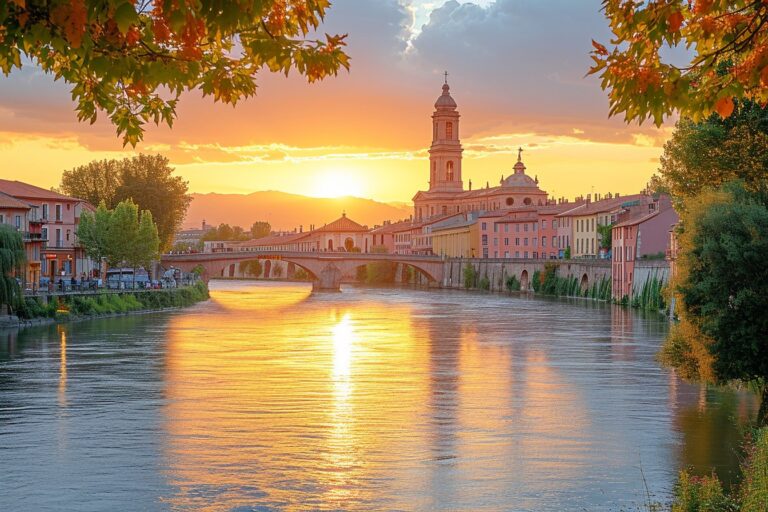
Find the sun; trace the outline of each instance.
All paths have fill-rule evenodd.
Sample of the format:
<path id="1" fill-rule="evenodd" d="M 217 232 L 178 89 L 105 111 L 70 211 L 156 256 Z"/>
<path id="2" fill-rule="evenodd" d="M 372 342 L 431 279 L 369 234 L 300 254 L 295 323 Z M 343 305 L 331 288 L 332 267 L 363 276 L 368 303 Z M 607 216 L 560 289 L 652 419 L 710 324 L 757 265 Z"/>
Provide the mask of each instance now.
<path id="1" fill-rule="evenodd" d="M 347 196 L 353 196 L 360 197 L 363 187 L 359 175 L 352 170 L 333 169 L 324 171 L 316 173 L 310 196 L 332 198 Z"/>

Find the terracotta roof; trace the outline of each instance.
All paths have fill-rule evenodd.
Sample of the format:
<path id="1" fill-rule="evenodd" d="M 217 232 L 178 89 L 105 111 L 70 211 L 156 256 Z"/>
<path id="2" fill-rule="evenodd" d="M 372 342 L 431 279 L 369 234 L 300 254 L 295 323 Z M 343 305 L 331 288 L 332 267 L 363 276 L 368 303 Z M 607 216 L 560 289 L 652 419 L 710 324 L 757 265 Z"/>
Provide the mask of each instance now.
<path id="1" fill-rule="evenodd" d="M 388 224 L 386 224 L 370 231 L 373 234 L 381 234 L 401 232 L 410 230 L 414 224 L 410 220 L 406 220 Z"/>
<path id="2" fill-rule="evenodd" d="M 559 215 L 563 217 L 570 216 L 580 216 L 598 213 L 610 212 L 627 202 L 641 199 L 645 195 L 641 194 L 636 194 L 634 195 L 616 197 L 609 199 L 604 199 L 597 201 L 582 204 L 564 212 Z"/>
<path id="3" fill-rule="evenodd" d="M 27 203 L 22 201 L 10 195 L 0 192 L 0 208 L 19 209 L 29 210 L 32 207 Z"/>
<path id="4" fill-rule="evenodd" d="M 627 220 L 616 224 L 612 227 L 622 227 L 634 225 L 639 224 L 646 221 L 659 214 L 659 210 L 655 210 L 653 211 Z"/>
<path id="5" fill-rule="evenodd" d="M 19 198 L 30 199 L 49 199 L 67 201 L 73 201 L 78 202 L 82 200 L 61 194 L 56 192 L 18 181 L 0 179 L 0 192 Z"/>
<path id="6" fill-rule="evenodd" d="M 341 215 L 343 216 L 332 222 L 314 230 L 313 232 L 369 232 L 368 228 L 348 218 L 345 213 Z"/>

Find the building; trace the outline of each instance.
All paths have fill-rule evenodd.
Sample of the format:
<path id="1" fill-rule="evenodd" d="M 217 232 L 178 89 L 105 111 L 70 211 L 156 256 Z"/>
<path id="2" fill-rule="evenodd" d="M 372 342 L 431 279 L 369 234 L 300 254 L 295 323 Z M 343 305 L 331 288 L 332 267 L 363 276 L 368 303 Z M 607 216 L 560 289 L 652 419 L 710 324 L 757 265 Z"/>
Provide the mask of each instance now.
<path id="1" fill-rule="evenodd" d="M 614 299 L 620 299 L 625 296 L 632 297 L 636 261 L 644 259 L 664 259 L 668 252 L 670 226 L 678 222 L 678 215 L 672 207 L 669 196 L 661 195 L 658 199 L 646 204 L 630 204 L 616 215 L 616 222 L 612 228 L 612 287 Z"/>
<path id="2" fill-rule="evenodd" d="M 479 234 L 478 213 L 470 212 L 465 215 L 456 216 L 432 226 L 431 231 L 432 253 L 439 256 L 450 258 L 478 258 L 479 252 L 478 242 L 480 238 Z"/>
<path id="3" fill-rule="evenodd" d="M 14 229 L 21 233 L 25 249 L 26 259 L 22 275 L 18 276 L 24 289 L 36 290 L 39 284 L 43 244 L 42 231 L 42 222 L 38 214 L 38 207 L 9 195 L 0 192 L 0 224 L 10 225 Z"/>
<path id="4" fill-rule="evenodd" d="M 408 251 L 410 251 L 410 231 L 413 223 L 410 220 L 395 222 L 385 221 L 382 226 L 376 227 L 370 231 L 372 237 L 371 246 L 373 252 L 398 253 L 398 242 L 402 242 L 398 238 L 399 235 L 406 232 L 408 233 Z"/>
<path id="5" fill-rule="evenodd" d="M 623 197 L 616 195 L 603 198 L 596 196 L 594 202 L 590 193 L 581 205 L 563 212 L 556 217 L 563 228 L 558 232 L 558 236 L 565 238 L 566 247 L 571 247 L 570 254 L 572 258 L 588 258 L 607 257 L 607 250 L 601 251 L 602 238 L 597 227 L 612 225 L 614 212 L 630 204 L 647 204 L 648 196 L 640 194 Z"/>
<path id="6" fill-rule="evenodd" d="M 40 276 L 53 279 L 79 277 L 92 274 L 96 266 L 85 254 L 83 249 L 77 244 L 76 231 L 81 213 L 85 210 L 93 210 L 93 207 L 83 200 L 71 197 L 22 182 L 0 179 L 0 191 L 15 198 L 38 208 L 42 242 L 42 254 Z"/>
<path id="7" fill-rule="evenodd" d="M 491 187 L 487 183 L 485 188 L 473 190 L 470 179 L 468 191 L 464 189 L 462 174 L 462 148 L 459 135 L 459 114 L 456 103 L 450 94 L 448 82 L 443 85 L 441 96 L 437 99 L 432 117 L 432 142 L 429 152 L 430 177 L 428 190 L 418 192 L 414 197 L 414 221 L 419 222 L 435 217 L 475 211 L 490 211 L 517 206 L 537 206 L 547 204 L 548 198 L 547 193 L 538 187 L 538 180 L 527 176 L 525 172 L 526 168 L 522 160 L 522 148 L 518 153 L 518 160 L 511 175 L 500 179 L 499 186 Z"/>
<path id="8" fill-rule="evenodd" d="M 295 232 L 273 234 L 267 237 L 244 241 L 206 241 L 204 245 L 204 252 L 270 251 L 292 251 L 315 252 L 335 251 L 350 252 L 371 252 L 373 238 L 369 228 L 349 219 L 344 212 L 340 218 L 319 228 L 304 232 L 300 230 Z"/>
<path id="9" fill-rule="evenodd" d="M 207 232 L 212 230 L 214 227 L 206 224 L 206 220 L 203 220 L 200 229 L 194 228 L 178 231 L 174 238 L 174 246 L 186 246 L 187 250 L 193 250 L 198 248 L 203 237 Z"/>

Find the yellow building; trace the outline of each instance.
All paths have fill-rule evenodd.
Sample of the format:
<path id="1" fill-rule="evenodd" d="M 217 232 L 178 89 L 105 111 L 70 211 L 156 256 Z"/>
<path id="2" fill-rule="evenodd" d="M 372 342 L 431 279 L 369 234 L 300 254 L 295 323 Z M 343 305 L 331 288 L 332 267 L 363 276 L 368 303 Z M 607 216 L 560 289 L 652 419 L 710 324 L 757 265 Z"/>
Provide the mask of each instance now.
<path id="1" fill-rule="evenodd" d="M 432 229 L 432 251 L 435 255 L 454 258 L 459 257 L 468 258 L 479 257 L 478 244 L 480 237 L 477 219 L 470 215 L 468 219 L 442 226 L 434 226 Z"/>
<path id="2" fill-rule="evenodd" d="M 638 194 L 624 197 L 614 197 L 595 201 L 591 201 L 589 197 L 586 203 L 559 216 L 560 217 L 569 217 L 572 231 L 571 258 L 594 258 L 599 256 L 601 239 L 597 229 L 598 225 L 610 225 L 612 221 L 612 212 L 616 210 L 624 203 L 641 199 L 643 196 Z"/>

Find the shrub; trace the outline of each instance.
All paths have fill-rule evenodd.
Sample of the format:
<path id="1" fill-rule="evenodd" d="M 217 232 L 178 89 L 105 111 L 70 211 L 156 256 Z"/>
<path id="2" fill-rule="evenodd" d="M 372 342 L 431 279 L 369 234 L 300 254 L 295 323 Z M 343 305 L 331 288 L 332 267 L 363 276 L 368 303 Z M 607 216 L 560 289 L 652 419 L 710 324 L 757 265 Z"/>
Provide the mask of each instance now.
<path id="1" fill-rule="evenodd" d="M 510 275 L 506 280 L 505 284 L 506 288 L 509 292 L 516 291 L 520 291 L 522 285 L 515 275 Z"/>
<path id="2" fill-rule="evenodd" d="M 490 281 L 488 277 L 487 276 L 483 276 L 480 280 L 478 284 L 478 288 L 482 289 L 487 291 L 490 290 Z"/>
<path id="3" fill-rule="evenodd" d="M 675 491 L 675 502 L 672 508 L 672 512 L 723 512 L 739 510 L 735 505 L 725 494 L 721 484 L 716 476 L 704 477 L 694 477 L 683 471 L 680 475 Z"/>
<path id="4" fill-rule="evenodd" d="M 477 272 L 472 264 L 468 263 L 464 266 L 463 275 L 464 287 L 467 289 L 473 288 L 475 286 L 477 278 Z"/>

